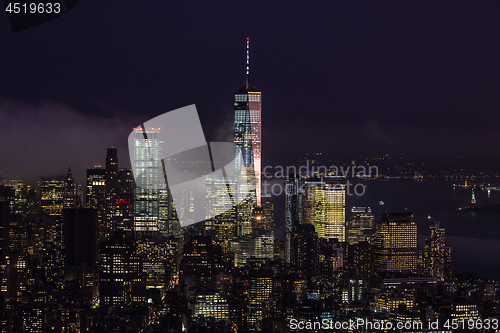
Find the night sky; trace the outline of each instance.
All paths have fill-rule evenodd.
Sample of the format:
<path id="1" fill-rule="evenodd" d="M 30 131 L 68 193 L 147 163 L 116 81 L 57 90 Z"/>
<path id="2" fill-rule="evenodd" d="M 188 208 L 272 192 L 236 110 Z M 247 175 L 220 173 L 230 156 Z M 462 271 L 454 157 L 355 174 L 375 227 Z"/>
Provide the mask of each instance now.
<path id="1" fill-rule="evenodd" d="M 85 169 L 104 162 L 107 147 L 118 147 L 121 167 L 129 166 L 126 139 L 132 128 L 159 114 L 196 103 L 208 141 L 232 141 L 233 94 L 245 81 L 245 38 L 250 37 L 250 81 L 262 94 L 263 159 L 276 163 L 287 156 L 316 152 L 332 154 L 375 154 L 403 152 L 474 155 L 487 158 L 496 155 L 500 137 L 497 129 L 500 123 L 500 2 L 496 1 L 316 1 L 312 2 L 298 1 L 121 1 L 82 1 L 72 10 L 58 19 L 26 31 L 12 33 L 5 14 L 0 15 L 0 137 L 0 172 L 9 177 L 21 177 L 36 180 L 42 176 L 64 174 L 70 165 L 79 181 L 83 181 Z"/>

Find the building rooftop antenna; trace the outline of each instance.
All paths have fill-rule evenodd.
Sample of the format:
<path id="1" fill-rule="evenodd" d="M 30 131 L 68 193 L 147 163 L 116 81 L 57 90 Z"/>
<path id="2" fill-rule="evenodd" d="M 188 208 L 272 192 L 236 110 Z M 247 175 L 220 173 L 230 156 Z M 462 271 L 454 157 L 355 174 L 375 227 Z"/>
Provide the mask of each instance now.
<path id="1" fill-rule="evenodd" d="M 246 82 L 245 86 L 248 91 L 249 87 L 249 37 L 247 37 L 247 42 L 246 51 L 247 55 L 246 56 Z"/>

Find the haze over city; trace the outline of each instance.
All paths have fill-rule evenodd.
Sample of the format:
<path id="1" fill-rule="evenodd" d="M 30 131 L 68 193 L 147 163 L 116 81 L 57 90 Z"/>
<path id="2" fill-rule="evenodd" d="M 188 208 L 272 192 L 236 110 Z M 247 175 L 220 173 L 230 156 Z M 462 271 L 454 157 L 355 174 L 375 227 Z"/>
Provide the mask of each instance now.
<path id="1" fill-rule="evenodd" d="M 109 146 L 119 147 L 120 161 L 126 162 L 126 136 L 131 129 L 149 118 L 186 105 L 197 105 L 208 141 L 232 139 L 232 91 L 244 83 L 245 65 L 244 39 L 251 37 L 251 83 L 266 93 L 263 102 L 263 158 L 277 165 L 282 157 L 318 152 L 330 154 L 379 154 L 409 152 L 452 155 L 470 155 L 493 159 L 490 149 L 500 139 L 495 129 L 500 120 L 498 114 L 500 36 L 496 16 L 500 5 L 495 2 L 447 2 L 422 1 L 411 5 L 395 2 L 377 3 L 317 2 L 313 5 L 293 1 L 286 4 L 259 2 L 250 5 L 228 1 L 215 4 L 199 3 L 195 6 L 185 3 L 145 5 L 135 1 L 122 1 L 119 6 L 111 2 L 101 3 L 98 9 L 92 4 L 82 3 L 62 17 L 36 28 L 12 34 L 5 18 L 0 21 L 2 51 L 3 79 L 0 83 L 0 119 L 5 126 L 1 141 L 10 143 L 1 156 L 3 172 L 36 179 L 41 174 L 63 174 L 70 164 L 81 179 L 85 169 L 100 163 L 99 151 Z M 62 167 L 57 169 L 45 162 L 48 155 Z M 32 160 L 42 161 L 35 168 Z"/>

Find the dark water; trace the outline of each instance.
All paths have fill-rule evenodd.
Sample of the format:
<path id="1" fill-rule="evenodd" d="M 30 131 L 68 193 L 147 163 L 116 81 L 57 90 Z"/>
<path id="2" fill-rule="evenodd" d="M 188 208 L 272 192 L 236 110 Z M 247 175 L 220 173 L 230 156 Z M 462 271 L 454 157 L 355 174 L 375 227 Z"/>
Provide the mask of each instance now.
<path id="1" fill-rule="evenodd" d="M 435 221 L 439 221 L 446 231 L 446 240 L 452 249 L 452 261 L 454 273 L 473 272 L 480 276 L 500 280 L 500 213 L 486 213 L 462 212 L 455 210 L 459 207 L 470 205 L 473 190 L 460 188 L 453 189 L 453 181 L 437 180 L 416 181 L 412 180 L 365 181 L 366 193 L 362 196 L 346 196 L 347 215 L 352 206 L 370 206 L 377 221 L 384 212 L 399 212 L 408 211 L 414 213 L 418 226 L 419 243 L 422 249 L 428 235 L 429 225 Z M 500 204 L 500 191 L 482 191 L 476 187 L 475 194 L 478 206 L 493 204 Z M 488 183 L 488 181 L 478 181 L 475 183 Z M 380 200 L 384 201 L 384 205 L 379 205 Z M 432 216 L 429 220 L 428 215 Z"/>

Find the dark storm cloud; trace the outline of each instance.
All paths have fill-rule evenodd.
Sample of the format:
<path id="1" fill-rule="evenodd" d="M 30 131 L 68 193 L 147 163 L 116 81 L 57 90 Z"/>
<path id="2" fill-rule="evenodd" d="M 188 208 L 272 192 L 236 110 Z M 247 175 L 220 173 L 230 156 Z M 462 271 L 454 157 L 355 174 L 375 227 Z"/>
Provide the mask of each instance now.
<path id="1" fill-rule="evenodd" d="M 83 182 L 86 169 L 98 165 L 105 166 L 106 148 L 113 146 L 117 147 L 120 153 L 121 165 L 129 165 L 127 153 L 127 136 L 132 127 L 127 127 L 122 119 L 116 118 L 104 118 L 96 116 L 89 116 L 75 111 L 61 103 L 46 101 L 34 105 L 12 100 L 0 100 L 0 123 L 2 127 L 0 134 L 0 141 L 2 145 L 0 152 L 0 172 L 10 178 L 25 178 L 32 184 L 44 176 L 56 176 L 65 175 L 70 166 L 77 180 Z"/>

